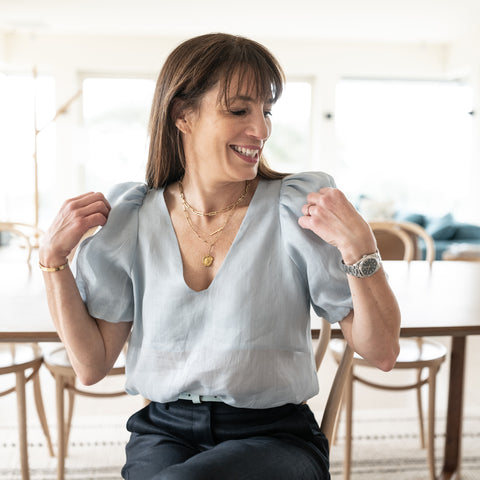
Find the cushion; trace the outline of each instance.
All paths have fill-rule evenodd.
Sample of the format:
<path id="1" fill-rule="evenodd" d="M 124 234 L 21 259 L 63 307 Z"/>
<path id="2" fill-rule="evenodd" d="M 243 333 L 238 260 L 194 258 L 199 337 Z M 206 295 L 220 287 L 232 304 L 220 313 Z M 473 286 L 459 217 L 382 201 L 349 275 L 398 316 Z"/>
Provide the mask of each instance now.
<path id="1" fill-rule="evenodd" d="M 460 223 L 456 225 L 456 230 L 453 238 L 456 240 L 478 240 L 480 243 L 480 226 L 474 225 L 472 224 Z"/>
<path id="2" fill-rule="evenodd" d="M 457 229 L 456 223 L 454 222 L 452 214 L 449 213 L 441 217 L 429 219 L 426 224 L 425 229 L 432 238 L 436 240 L 449 240 L 453 238 Z"/>
<path id="3" fill-rule="evenodd" d="M 409 222 L 417 224 L 423 227 L 425 226 L 426 220 L 425 216 L 423 214 L 417 213 L 400 212 L 395 215 L 395 220 Z"/>

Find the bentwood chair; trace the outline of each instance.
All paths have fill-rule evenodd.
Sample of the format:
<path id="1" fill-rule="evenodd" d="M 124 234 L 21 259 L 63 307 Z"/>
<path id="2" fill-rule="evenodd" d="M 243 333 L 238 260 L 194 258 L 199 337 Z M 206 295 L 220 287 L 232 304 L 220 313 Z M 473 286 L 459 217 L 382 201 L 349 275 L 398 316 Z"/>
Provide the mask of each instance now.
<path id="1" fill-rule="evenodd" d="M 348 344 L 345 343 L 340 358 L 339 364 L 331 386 L 322 417 L 320 428 L 328 440 L 330 446 L 332 442 L 332 438 L 338 415 L 340 410 L 343 392 L 349 374 L 353 356 L 353 351 Z M 314 341 L 315 364 L 318 371 L 327 350 L 331 334 L 331 326 L 329 322 L 322 318 L 321 328 L 319 338 Z"/>
<path id="2" fill-rule="evenodd" d="M 423 259 L 431 264 L 435 259 L 435 243 L 431 236 L 419 225 L 412 222 L 380 221 L 376 222 L 369 222 L 377 241 L 377 245 L 381 255 L 384 260 L 399 260 L 410 261 Z M 421 242 L 423 242 L 425 250 L 425 258 L 422 258 L 422 253 Z"/>
<path id="3" fill-rule="evenodd" d="M 111 398 L 127 394 L 124 390 L 118 391 L 99 391 L 95 389 L 78 387 L 76 380 L 76 375 L 70 362 L 65 347 L 61 346 L 46 354 L 44 361 L 46 366 L 51 373 L 55 380 L 56 388 L 56 409 L 57 421 L 58 449 L 57 480 L 64 480 L 65 466 L 65 459 L 68 454 L 68 445 L 72 422 L 75 399 L 76 395 L 98 398 Z M 110 372 L 108 376 L 125 374 L 125 354 L 123 350 Z M 68 411 L 65 417 L 65 393 L 67 393 L 68 401 Z"/>
<path id="4" fill-rule="evenodd" d="M 441 365 L 445 360 L 447 352 L 446 348 L 438 342 L 422 338 L 400 338 L 400 352 L 393 370 L 415 370 L 417 379 L 412 383 L 399 385 L 370 379 L 360 375 L 359 370 L 363 372 L 371 366 L 358 354 L 354 355 L 349 377 L 346 383 L 344 403 L 345 409 L 345 439 L 344 480 L 349 480 L 351 467 L 352 445 L 353 390 L 354 381 L 373 388 L 393 391 L 416 390 L 421 447 L 425 449 L 425 438 L 422 399 L 422 386 L 428 383 L 428 417 L 427 456 L 430 475 L 431 480 L 435 480 L 435 461 L 434 450 L 436 377 Z M 420 225 L 407 222 L 390 222 L 372 222 L 370 225 L 377 239 L 377 244 L 382 258 L 395 259 L 410 262 L 420 256 L 420 250 L 419 239 L 424 242 L 426 250 L 426 260 L 431 264 L 435 258 L 435 248 L 433 240 Z M 341 362 L 344 340 L 335 339 L 330 341 L 329 348 L 337 362 Z M 395 242 L 400 242 L 400 248 L 392 249 Z M 387 253 L 385 257 L 382 249 L 383 245 Z M 426 376 L 422 377 L 424 369 L 428 372 Z"/>
<path id="5" fill-rule="evenodd" d="M 32 250 L 32 245 L 29 239 L 29 236 L 27 235 L 22 227 L 26 225 L 9 222 L 0 222 L 0 232 L 6 232 L 19 238 L 23 244 L 23 245 L 27 252 L 27 258 L 26 260 L 28 264 L 31 258 Z"/>
<path id="6" fill-rule="evenodd" d="M 28 449 L 27 420 L 26 397 L 26 384 L 32 380 L 36 408 L 42 429 L 47 441 L 47 445 L 50 456 L 54 456 L 52 444 L 49 432 L 42 398 L 39 375 L 39 370 L 43 362 L 43 357 L 37 344 L 26 344 L 0 343 L 0 375 L 7 375 L 11 374 L 15 375 L 15 385 L 0 392 L 0 397 L 16 391 L 17 401 L 17 407 L 18 429 L 22 480 L 29 480 Z"/>
<path id="7" fill-rule="evenodd" d="M 34 400 L 41 427 L 46 438 L 49 455 L 54 456 L 53 448 L 46 418 L 40 383 L 39 370 L 43 362 L 43 356 L 38 344 L 0 343 L 0 375 L 15 375 L 15 384 L 0 391 L 0 397 L 15 392 L 17 399 L 17 407 L 18 429 L 22 480 L 28 480 L 30 477 L 28 457 L 27 413 L 26 402 L 26 384 L 31 381 L 33 386 Z M 6 231 L 10 234 L 20 238 L 21 244 L 25 249 L 27 265 L 18 265 L 18 268 L 27 268 L 29 273 L 32 246 L 28 237 L 17 224 L 0 222 L 0 231 Z M 13 255 L 15 263 L 17 263 L 17 257 Z M 12 322 L 21 320 L 12 318 Z"/>

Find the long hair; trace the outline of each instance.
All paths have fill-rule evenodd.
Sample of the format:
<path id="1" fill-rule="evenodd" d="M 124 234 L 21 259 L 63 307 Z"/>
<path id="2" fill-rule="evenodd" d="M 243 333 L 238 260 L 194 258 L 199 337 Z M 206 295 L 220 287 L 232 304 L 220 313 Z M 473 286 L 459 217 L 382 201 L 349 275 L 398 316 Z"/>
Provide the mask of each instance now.
<path id="1" fill-rule="evenodd" d="M 163 187 L 176 181 L 184 175 L 185 167 L 185 157 L 181 137 L 175 123 L 179 103 L 186 109 L 198 107 L 204 94 L 220 82 L 220 93 L 228 105 L 228 92 L 234 78 L 239 75 L 239 85 L 247 83 L 255 89 L 258 97 L 276 101 L 282 94 L 285 76 L 280 64 L 270 52 L 260 44 L 247 38 L 220 33 L 215 33 L 195 37 L 182 43 L 168 56 L 158 77 L 150 116 L 149 129 L 150 142 L 146 175 L 147 184 L 151 188 Z M 262 154 L 259 162 L 258 175 L 263 178 L 272 179 L 282 178 L 286 175 L 270 170 Z"/>

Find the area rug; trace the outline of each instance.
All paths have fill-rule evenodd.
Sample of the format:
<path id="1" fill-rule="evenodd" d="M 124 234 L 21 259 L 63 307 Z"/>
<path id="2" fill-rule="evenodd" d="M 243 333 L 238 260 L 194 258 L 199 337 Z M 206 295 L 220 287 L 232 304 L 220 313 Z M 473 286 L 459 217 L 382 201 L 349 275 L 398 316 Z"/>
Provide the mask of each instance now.
<path id="1" fill-rule="evenodd" d="M 385 479 L 404 480 L 429 480 L 429 474 L 426 450 L 420 447 L 420 440 L 418 419 L 409 412 L 382 410 L 379 417 L 374 411 L 368 410 L 355 414 L 353 430 L 352 457 L 351 480 L 381 480 Z M 464 416 L 462 443 L 462 480 L 480 480 L 480 411 L 468 411 Z M 331 474 L 333 480 L 341 480 L 343 476 L 344 437 L 343 430 L 344 425 L 340 423 L 337 440 L 331 449 Z M 437 415 L 435 443 L 437 474 L 440 472 L 445 442 L 445 415 Z"/>
<path id="2" fill-rule="evenodd" d="M 395 410 L 382 410 L 380 417 L 370 410 L 363 412 L 358 412 L 355 417 L 352 468 L 351 480 L 429 480 L 426 451 L 420 448 L 417 419 L 410 412 Z M 98 416 L 74 417 L 66 469 L 65 480 L 119 480 L 121 467 L 124 461 L 124 447 L 129 437 L 124 426 L 124 419 L 117 416 L 103 417 L 100 422 Z M 462 454 L 462 480 L 480 480 L 480 410 L 476 412 L 465 412 Z M 56 480 L 56 459 L 49 457 L 44 437 L 39 427 L 34 425 L 29 431 L 29 456 L 31 480 Z M 13 418 L 11 425 L 0 425 L 0 480 L 21 480 L 16 425 Z M 343 480 L 343 455 L 344 447 L 343 424 L 340 422 L 336 443 L 332 446 L 331 457 L 331 470 L 332 480 Z M 445 438 L 443 434 L 445 422 L 444 415 L 438 417 L 436 444 L 438 466 L 442 458 Z M 230 480 L 235 480 L 233 475 Z"/>

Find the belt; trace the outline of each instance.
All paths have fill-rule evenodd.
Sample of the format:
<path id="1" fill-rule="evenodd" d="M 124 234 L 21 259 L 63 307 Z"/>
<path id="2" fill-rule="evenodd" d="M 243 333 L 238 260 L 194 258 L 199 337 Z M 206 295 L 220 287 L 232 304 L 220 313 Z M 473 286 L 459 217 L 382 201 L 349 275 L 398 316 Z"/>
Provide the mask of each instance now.
<path id="1" fill-rule="evenodd" d="M 221 398 L 217 396 L 201 395 L 186 393 L 181 393 L 178 397 L 179 400 L 187 400 L 193 402 L 191 403 L 213 402 L 224 402 Z"/>

